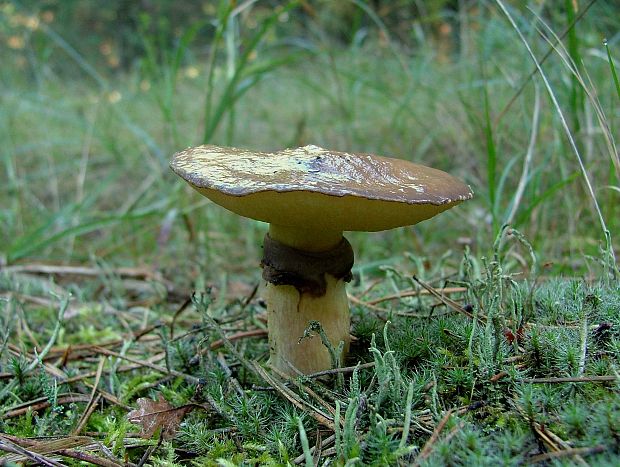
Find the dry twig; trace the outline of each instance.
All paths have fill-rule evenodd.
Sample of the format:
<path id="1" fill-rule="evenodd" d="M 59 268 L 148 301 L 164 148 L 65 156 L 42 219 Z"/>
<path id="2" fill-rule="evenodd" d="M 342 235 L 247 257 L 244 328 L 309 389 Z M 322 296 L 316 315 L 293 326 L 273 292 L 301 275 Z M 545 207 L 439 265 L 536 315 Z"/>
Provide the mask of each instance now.
<path id="1" fill-rule="evenodd" d="M 566 383 L 576 383 L 599 382 L 610 382 L 617 381 L 619 377 L 611 375 L 602 375 L 600 376 L 591 376 L 571 377 L 567 377 L 533 378 L 526 378 L 518 380 L 520 382 L 534 384 L 543 384 Z"/>
<path id="2" fill-rule="evenodd" d="M 450 308 L 470 318 L 471 319 L 475 319 L 474 315 L 463 307 L 458 303 L 450 298 L 444 295 L 439 291 L 434 288 L 414 275 L 412 277 L 415 282 L 416 282 L 439 300 L 444 304 Z M 487 317 L 481 313 L 478 313 L 477 317 L 480 322 L 484 323 Z"/>
<path id="3" fill-rule="evenodd" d="M 598 445 L 592 447 L 574 448 L 570 448 L 557 451 L 544 453 L 530 457 L 527 460 L 528 464 L 533 464 L 561 458 L 566 457 L 587 455 L 599 453 L 606 451 L 606 447 L 602 445 Z"/>
<path id="4" fill-rule="evenodd" d="M 420 453 L 415 460 L 414 466 L 417 466 L 421 464 L 421 462 L 428 458 L 432 452 L 435 444 L 438 440 L 441 432 L 452 415 L 452 410 L 448 410 L 447 412 L 440 421 L 435 428 L 430 438 L 428 439 Z"/>
<path id="5" fill-rule="evenodd" d="M 429 295 L 432 293 L 427 290 L 403 290 L 402 292 L 395 294 L 386 296 L 364 302 L 372 306 L 385 301 L 395 300 L 399 300 L 403 298 L 412 297 L 416 297 L 422 295 Z M 458 293 L 466 292 L 468 290 L 464 287 L 450 287 L 441 289 L 440 293 L 443 295 L 448 295 Z"/>
<path id="6" fill-rule="evenodd" d="M 103 370 L 105 362 L 105 358 L 100 355 L 100 359 L 90 397 L 90 399 L 83 414 L 78 423 L 77 427 L 72 431 L 72 435 L 78 435 L 82 430 L 88 421 L 90 416 L 96 407 L 101 397 L 102 396 L 97 394 L 98 387 Z"/>

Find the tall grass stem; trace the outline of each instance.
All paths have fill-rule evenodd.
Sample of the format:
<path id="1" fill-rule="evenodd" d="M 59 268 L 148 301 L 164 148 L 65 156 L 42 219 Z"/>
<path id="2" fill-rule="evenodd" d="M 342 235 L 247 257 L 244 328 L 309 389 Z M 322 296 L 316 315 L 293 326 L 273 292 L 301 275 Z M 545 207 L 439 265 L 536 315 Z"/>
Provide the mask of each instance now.
<path id="1" fill-rule="evenodd" d="M 542 79 L 559 117 L 563 128 L 578 162 L 580 169 L 594 208 L 603 232 L 604 237 L 610 238 L 610 234 L 596 198 L 595 192 L 582 159 L 580 153 L 558 101 L 552 88 L 540 64 L 524 36 L 511 15 L 501 0 L 496 0 L 496 2 L 521 40 L 535 64 Z M 613 250 L 613 246 L 610 241 L 609 252 L 615 263 L 615 254 Z"/>

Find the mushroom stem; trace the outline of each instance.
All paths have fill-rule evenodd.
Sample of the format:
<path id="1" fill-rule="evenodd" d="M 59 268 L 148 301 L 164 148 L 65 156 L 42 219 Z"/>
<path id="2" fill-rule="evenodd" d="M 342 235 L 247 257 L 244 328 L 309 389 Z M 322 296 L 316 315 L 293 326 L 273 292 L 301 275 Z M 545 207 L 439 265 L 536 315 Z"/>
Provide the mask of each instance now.
<path id="1" fill-rule="evenodd" d="M 307 293 L 300 293 L 295 287 L 288 285 L 275 285 L 268 282 L 264 295 L 267 304 L 270 353 L 270 363 L 282 371 L 289 374 L 294 373 L 288 362 L 303 373 L 308 374 L 332 368 L 332 361 L 328 350 L 323 344 L 320 337 L 314 334 L 301 340 L 311 321 L 319 321 L 333 348 L 337 348 L 341 340 L 345 343 L 340 362 L 348 350 L 349 341 L 350 316 L 344 281 L 327 274 L 326 278 L 327 286 L 326 293 L 320 297 L 314 297 Z"/>
<path id="2" fill-rule="evenodd" d="M 319 321 L 333 349 L 337 349 L 340 342 L 344 342 L 343 352 L 340 356 L 341 364 L 349 346 L 350 315 L 344 277 L 337 277 L 327 272 L 330 264 L 325 263 L 325 270 L 319 262 L 320 274 L 325 280 L 324 294 L 298 285 L 267 283 L 264 295 L 267 304 L 270 354 L 271 364 L 286 373 L 293 373 L 289 363 L 304 374 L 330 369 L 332 365 L 332 358 L 328 349 L 322 342 L 320 336 L 313 334 L 301 339 L 312 321 Z M 342 231 L 303 229 L 280 226 L 270 224 L 269 239 L 301 251 L 321 257 L 321 253 L 328 252 L 344 242 L 350 251 L 350 247 L 342 236 Z M 345 276 L 349 277 L 352 254 L 350 260 Z M 279 258 L 273 258 L 277 264 Z"/>
<path id="3" fill-rule="evenodd" d="M 301 228 L 270 224 L 269 230 L 269 234 L 271 238 L 284 244 L 297 249 L 310 252 L 320 252 L 329 250 L 336 246 L 342 239 L 343 234 L 342 230 L 317 229 L 307 228 Z"/>

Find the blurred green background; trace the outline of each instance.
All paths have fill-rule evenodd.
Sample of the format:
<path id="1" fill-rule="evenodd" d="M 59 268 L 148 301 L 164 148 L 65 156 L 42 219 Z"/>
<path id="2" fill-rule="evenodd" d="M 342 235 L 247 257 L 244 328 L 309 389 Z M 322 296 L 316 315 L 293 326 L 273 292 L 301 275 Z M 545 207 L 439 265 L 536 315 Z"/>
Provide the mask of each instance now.
<path id="1" fill-rule="evenodd" d="M 187 146 L 208 143 L 271 150 L 312 143 L 337 150 L 372 152 L 415 161 L 445 170 L 465 180 L 475 190 L 475 199 L 437 218 L 414 227 L 370 235 L 353 234 L 359 268 L 401 261 L 403 250 L 428 259 L 470 247 L 477 256 L 488 254 L 501 225 L 507 222 L 525 234 L 552 273 L 599 275 L 603 266 L 615 262 L 612 242 L 620 224 L 620 161 L 616 144 L 620 118 L 620 87 L 615 77 L 620 48 L 620 4 L 616 1 L 376 1 L 129 1 L 0 1 L 0 239 L 0 262 L 45 261 L 63 263 L 104 262 L 153 265 L 183 276 L 188 268 L 255 274 L 265 225 L 234 216 L 202 199 L 167 169 L 172 153 Z M 541 64 L 545 79 L 538 72 L 525 44 Z M 512 251 L 517 262 L 524 252 Z"/>

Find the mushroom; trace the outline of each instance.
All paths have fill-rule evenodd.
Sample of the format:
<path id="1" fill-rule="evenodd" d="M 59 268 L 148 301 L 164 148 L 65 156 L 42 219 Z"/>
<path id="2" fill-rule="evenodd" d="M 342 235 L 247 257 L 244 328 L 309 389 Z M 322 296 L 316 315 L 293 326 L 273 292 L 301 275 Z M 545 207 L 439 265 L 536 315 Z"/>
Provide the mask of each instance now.
<path id="1" fill-rule="evenodd" d="M 264 296 L 267 306 L 270 354 L 270 364 L 285 372 L 293 374 L 293 367 L 305 374 L 330 369 L 334 363 L 342 363 L 350 342 L 350 317 L 345 285 L 352 278 L 353 252 L 349 242 L 343 236 L 343 231 L 379 231 L 418 223 L 471 198 L 473 194 L 469 187 L 445 172 L 402 160 L 366 154 L 331 151 L 313 145 L 270 153 L 233 148 L 204 145 L 176 153 L 170 163 L 172 170 L 203 195 L 236 214 L 269 223 L 269 230 L 264 239 L 263 276 L 266 282 Z M 341 362 L 335 362 L 326 345 L 316 333 L 308 333 L 308 328 L 317 329 L 317 321 L 332 347 L 342 346 Z"/>

